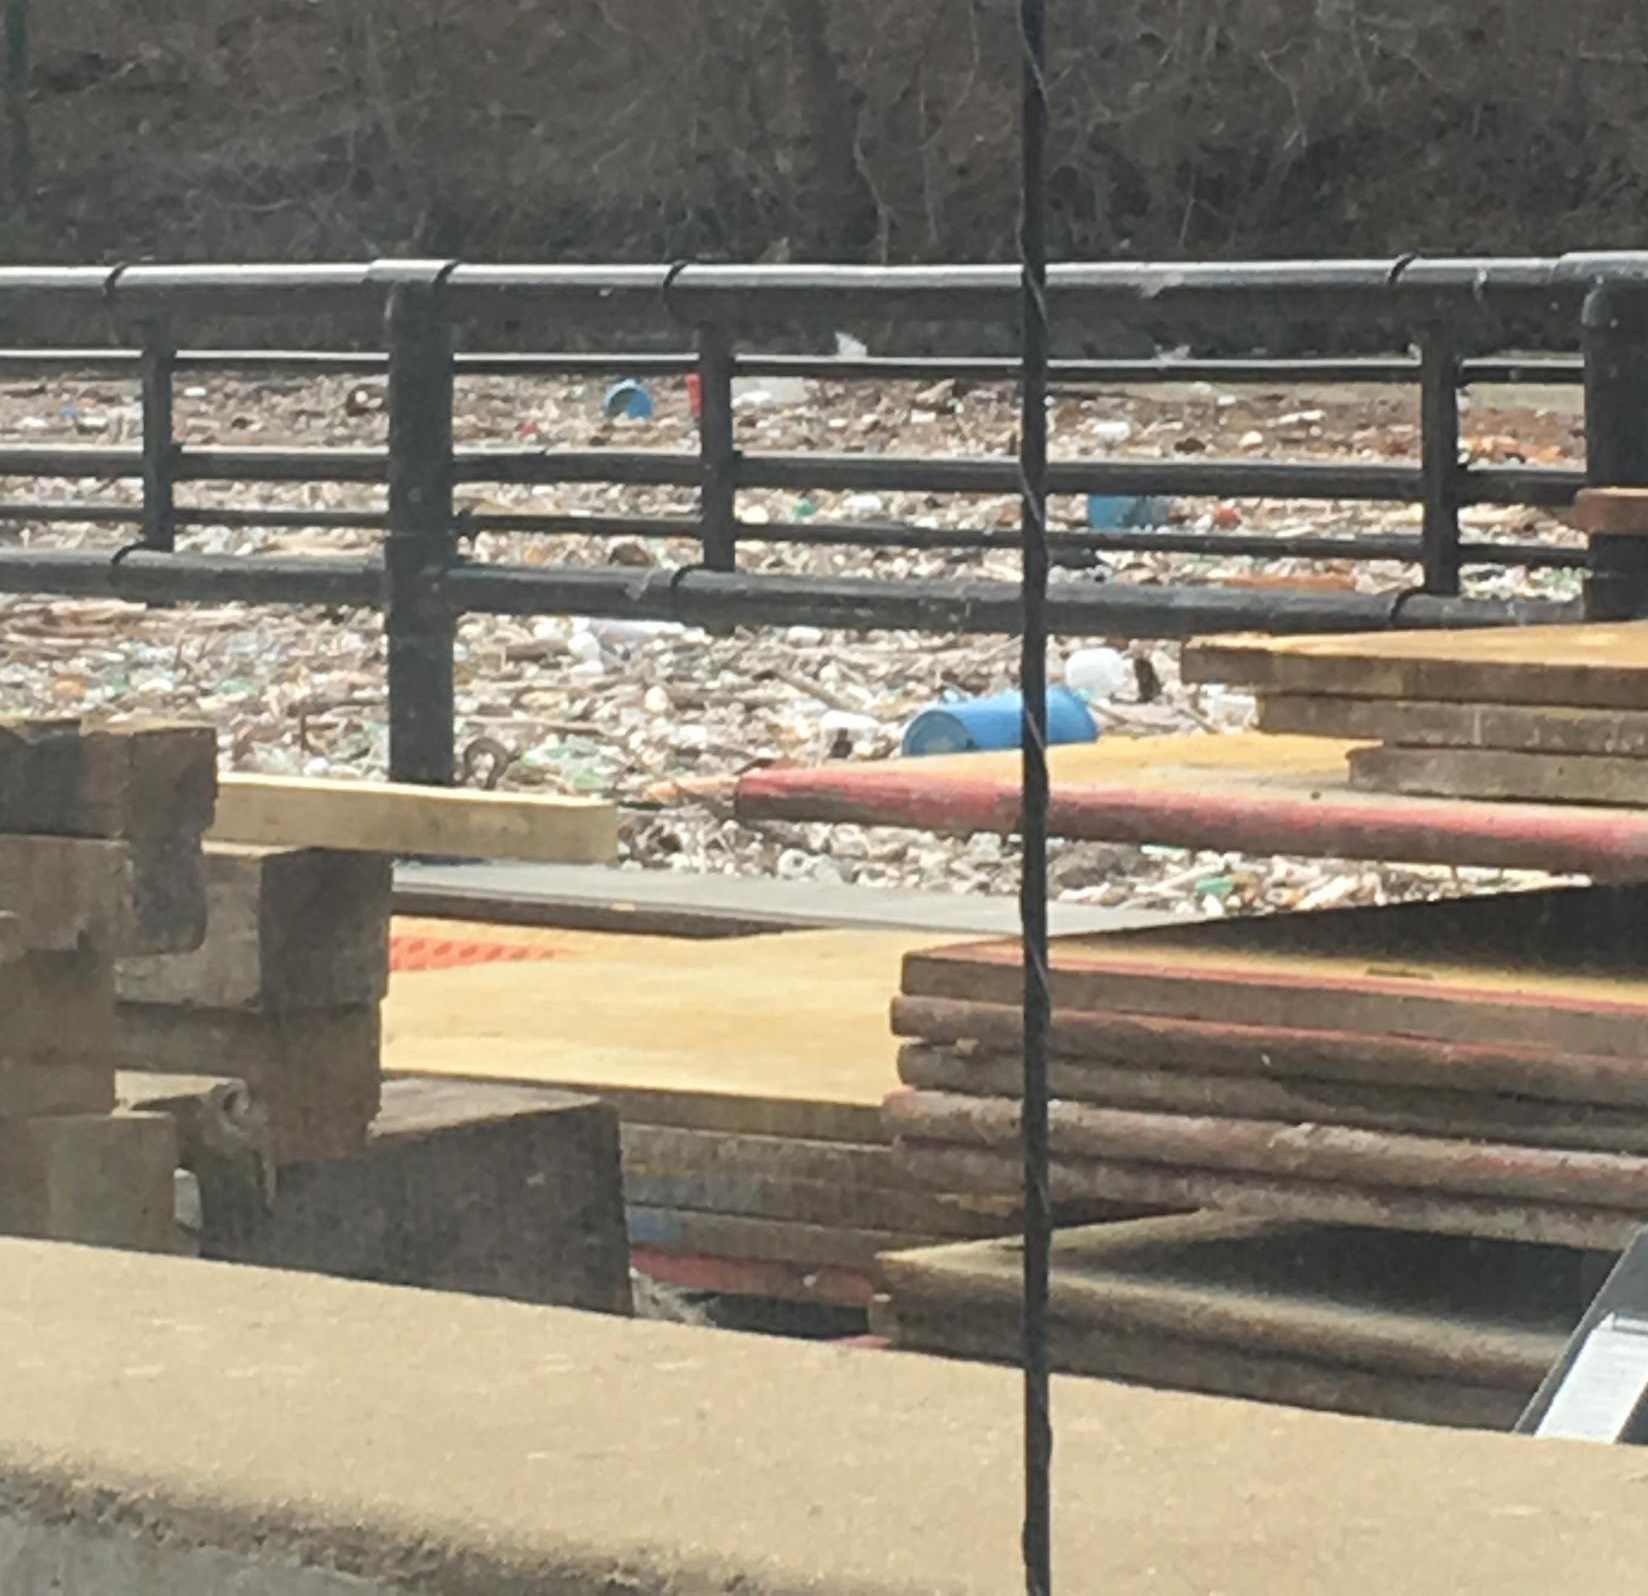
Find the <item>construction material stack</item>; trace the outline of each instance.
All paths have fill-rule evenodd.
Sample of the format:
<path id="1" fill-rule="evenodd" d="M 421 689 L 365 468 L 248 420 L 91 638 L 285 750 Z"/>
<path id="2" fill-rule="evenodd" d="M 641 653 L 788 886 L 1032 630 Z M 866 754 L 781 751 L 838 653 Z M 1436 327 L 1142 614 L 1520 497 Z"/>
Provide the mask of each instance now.
<path id="1" fill-rule="evenodd" d="M 1648 980 L 1635 957 L 1648 888 L 1561 888 L 1508 897 L 1317 913 L 1056 941 L 1053 955 L 1052 1192 L 1060 1201 L 1105 1200 L 1269 1222 L 1227 1255 L 1255 1254 L 1243 1288 L 1251 1299 L 1290 1293 L 1315 1300 L 1279 1344 L 1314 1368 L 1343 1359 L 1315 1310 L 1331 1307 L 1343 1321 L 1379 1302 L 1404 1358 L 1359 1343 L 1354 1368 L 1433 1377 L 1441 1370 L 1415 1320 L 1444 1316 L 1482 1338 L 1512 1333 L 1546 1338 L 1494 1367 L 1534 1389 L 1543 1356 L 1577 1312 L 1589 1253 L 1617 1252 L 1648 1217 Z M 1018 944 L 1004 940 L 911 954 L 894 1012 L 904 1090 L 888 1100 L 884 1115 L 906 1169 L 950 1190 L 1002 1195 L 1019 1187 L 1020 969 Z M 1109 1304 L 1092 1322 L 1147 1336 L 1151 1317 L 1117 1313 L 1118 1282 L 1136 1276 L 1140 1245 L 1163 1257 L 1159 1232 L 1133 1243 L 1097 1231 L 1066 1236 L 1053 1292 L 1080 1321 L 1097 1288 Z M 901 1340 L 960 1351 L 980 1326 L 939 1308 L 956 1297 L 955 1275 L 894 1259 L 887 1272 Z M 1400 1232 L 1430 1279 L 1499 1281 L 1499 1289 L 1415 1306 L 1413 1260 L 1395 1269 L 1384 1232 Z M 1332 1287 L 1315 1268 L 1277 1269 L 1288 1233 L 1296 1250 L 1363 1258 L 1354 1289 Z M 1203 1315 L 1190 1340 L 1249 1355 L 1266 1341 Z M 1123 1345 L 1090 1338 L 1073 1365 L 1130 1376 Z M 1564 1285 L 1534 1293 L 1558 1323 L 1528 1317 L 1524 1272 L 1532 1259 Z M 1159 1383 L 1200 1383 L 1210 1377 L 1189 1358 L 1176 1381 L 1162 1345 L 1152 1353 Z M 1009 1255 L 999 1248 L 971 1250 L 981 1282 Z M 1207 1257 L 1206 1236 L 1194 1229 L 1166 1233 Z M 1193 1249 L 1167 1269 L 1178 1280 L 1194 1278 Z M 1258 1395 L 1232 1375 L 1213 1388 Z M 1130 1302 L 1160 1289 L 1134 1280 Z"/>
<path id="2" fill-rule="evenodd" d="M 1360 790 L 1441 797 L 1638 807 L 1648 803 L 1648 623 L 1517 628 L 1508 630 L 1209 640 L 1186 648 L 1182 662 L 1186 681 L 1250 688 L 1258 695 L 1258 723 L 1264 732 L 1339 739 L 1364 744 L 1348 752 L 1350 784 Z"/>
<path id="3" fill-rule="evenodd" d="M 119 957 L 186 952 L 201 945 L 206 922 L 202 843 L 215 803 L 216 736 L 209 728 L 136 722 L 84 725 L 76 720 L 0 720 L 0 1233 L 155 1251 L 175 1250 L 174 1184 L 178 1153 L 175 1121 L 167 1114 L 116 1112 L 116 962 Z"/>
<path id="4" fill-rule="evenodd" d="M 343 1157 L 362 1148 L 380 1102 L 380 1007 L 387 988 L 390 861 L 379 854 L 300 847 L 264 847 L 209 843 L 203 861 L 210 930 L 203 944 L 185 956 L 128 957 L 116 970 L 121 1067 L 126 1070 L 237 1078 L 247 1084 L 266 1118 L 276 1162 Z"/>

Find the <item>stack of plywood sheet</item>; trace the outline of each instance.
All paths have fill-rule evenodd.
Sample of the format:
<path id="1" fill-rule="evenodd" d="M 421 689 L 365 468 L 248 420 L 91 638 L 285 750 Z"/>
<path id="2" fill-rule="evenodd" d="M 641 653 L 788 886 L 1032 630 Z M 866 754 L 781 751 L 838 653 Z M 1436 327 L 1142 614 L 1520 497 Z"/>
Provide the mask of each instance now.
<path id="1" fill-rule="evenodd" d="M 209 728 L 133 723 L 92 726 L 73 721 L 0 721 L 0 1233 L 169 1252 L 175 1247 L 174 1180 L 178 1151 L 174 1121 L 166 1114 L 116 1112 L 117 1025 L 114 970 L 119 955 L 173 953 L 199 946 L 206 923 L 200 840 L 211 818 L 215 791 L 215 736 Z"/>
<path id="2" fill-rule="evenodd" d="M 1052 1175 L 1054 1196 L 1601 1249 L 1621 1248 L 1648 1215 L 1648 981 L 1637 952 L 1648 887 L 1559 889 L 1503 898 L 1312 914 L 1055 941 L 1053 958 Z M 903 1090 L 883 1110 L 905 1169 L 949 1191 L 1004 1195 L 1019 1190 L 1020 950 L 1005 940 L 911 953 L 895 1010 Z"/>
<path id="3" fill-rule="evenodd" d="M 958 1196 L 919 1181 L 896 1159 L 880 1121 L 880 1105 L 897 1080 L 885 1009 L 903 955 L 932 938 L 853 932 L 806 933 L 710 942 L 591 933 L 511 933 L 490 929 L 506 956 L 495 962 L 472 962 L 454 945 L 443 956 L 468 967 L 397 972 L 386 1009 L 385 1062 L 389 1072 L 552 1086 L 600 1095 L 620 1111 L 628 1224 L 638 1269 L 666 1283 L 755 1297 L 863 1307 L 872 1295 L 876 1255 L 940 1240 L 1005 1234 L 1014 1226 L 1017 1203 L 1012 1193 Z M 422 963 L 434 944 L 417 937 L 406 948 Z M 538 957 L 519 958 L 530 938 Z"/>
<path id="4" fill-rule="evenodd" d="M 1259 725 L 1265 732 L 1317 736 L 1368 743 L 1349 752 L 1351 785 L 1367 790 L 1431 796 L 1638 807 L 1648 804 L 1648 622 L 1289 638 L 1230 638 L 1193 643 L 1184 651 L 1184 679 L 1250 687 L 1259 694 Z"/>
<path id="5" fill-rule="evenodd" d="M 187 954 L 123 958 L 116 973 L 121 1068 L 186 1076 L 226 1076 L 243 1080 L 264 1109 L 277 1162 L 345 1156 L 362 1148 L 380 1101 L 380 1005 L 387 987 L 390 863 L 380 855 L 309 848 L 208 844 L 204 854 L 208 926 L 202 946 Z"/>
<path id="6" fill-rule="evenodd" d="M 1565 1249 L 1197 1214 L 1067 1230 L 1056 1235 L 1052 1251 L 1049 1347 L 1056 1369 L 1126 1381 L 1423 1423 L 1510 1429 L 1556 1358 L 1582 1310 L 1582 1256 Z M 1022 1250 L 1017 1241 L 997 1240 L 891 1255 L 880 1264 L 889 1297 L 877 1303 L 876 1327 L 906 1348 L 1006 1362 L 1020 1357 Z"/>

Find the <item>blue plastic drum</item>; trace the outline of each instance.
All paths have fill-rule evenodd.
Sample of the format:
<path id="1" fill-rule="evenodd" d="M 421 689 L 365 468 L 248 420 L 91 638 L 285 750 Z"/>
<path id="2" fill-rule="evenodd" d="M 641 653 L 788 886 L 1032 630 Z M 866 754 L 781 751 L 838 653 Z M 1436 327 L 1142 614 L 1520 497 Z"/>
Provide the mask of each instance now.
<path id="1" fill-rule="evenodd" d="M 906 757 L 1015 749 L 1022 746 L 1023 695 L 1014 691 L 982 699 L 963 700 L 925 710 L 907 726 L 901 750 Z M 1052 686 L 1048 694 L 1048 735 L 1051 745 L 1097 741 L 1099 730 L 1085 703 L 1065 686 Z"/>

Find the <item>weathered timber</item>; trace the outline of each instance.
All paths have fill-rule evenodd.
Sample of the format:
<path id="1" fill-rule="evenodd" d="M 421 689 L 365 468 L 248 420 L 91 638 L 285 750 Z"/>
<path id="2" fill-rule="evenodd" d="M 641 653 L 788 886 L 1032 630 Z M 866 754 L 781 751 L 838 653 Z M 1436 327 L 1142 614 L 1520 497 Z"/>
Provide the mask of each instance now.
<path id="1" fill-rule="evenodd" d="M 1389 1087 L 1301 1076 L 1277 1079 L 1142 1068 L 1057 1055 L 1050 1061 L 1050 1081 L 1054 1097 L 1113 1108 L 1353 1127 L 1417 1135 L 1522 1143 L 1543 1148 L 1648 1154 L 1648 1112 L 1422 1087 Z M 1022 1090 L 1022 1057 L 912 1043 L 900 1051 L 899 1079 L 908 1086 L 979 1097 L 1012 1099 Z"/>
<path id="2" fill-rule="evenodd" d="M 1175 1338 L 1160 1333 L 1132 1334 L 1070 1322 L 1055 1312 L 1049 1325 L 1048 1353 L 1055 1371 L 1139 1385 L 1416 1424 L 1499 1431 L 1511 1430 L 1527 1397 L 1519 1388 L 1504 1389 L 1456 1381 L 1426 1380 Z M 893 1310 L 891 1329 L 900 1348 L 978 1361 L 1017 1364 L 1020 1338 L 1015 1317 L 1005 1309 L 970 1310 L 964 1315 L 929 1311 L 918 1305 Z"/>
<path id="3" fill-rule="evenodd" d="M 1648 757 L 1648 712 L 1502 703 L 1465 703 L 1280 693 L 1264 695 L 1258 702 L 1258 728 L 1271 734 L 1316 736 L 1350 742 L 1374 742 L 1406 747 L 1498 749 L 1534 753 L 1602 755 L 1636 758 Z"/>
<path id="4" fill-rule="evenodd" d="M 1251 637 L 1212 639 L 1190 644 L 1184 651 L 1183 672 L 1187 684 L 1224 683 L 1271 691 L 1363 697 L 1557 705 L 1635 710 L 1648 709 L 1648 623 L 1591 624 L 1452 631 L 1369 633 L 1297 638 Z"/>
<path id="5" fill-rule="evenodd" d="M 1056 1158 L 1049 1169 L 1054 1200 L 1134 1203 L 1169 1210 L 1212 1209 L 1274 1218 L 1532 1242 L 1601 1251 L 1620 1251 L 1640 1229 L 1644 1215 L 1633 1211 L 1524 1200 L 1504 1201 L 1477 1196 L 1446 1196 L 1413 1188 L 1359 1186 L 1222 1170 L 1179 1168 L 1164 1165 Z M 998 1151 L 909 1140 L 898 1148 L 913 1175 L 946 1190 L 1013 1192 L 1022 1184 L 1021 1160 Z"/>
<path id="6" fill-rule="evenodd" d="M 1409 1036 L 1264 1025 L 1242 1025 L 1122 1012 L 1055 1010 L 1050 1040 L 1057 1055 L 1074 1060 L 1096 1060 L 1113 1067 L 1134 1067 L 1275 1079 L 1301 1077 L 1429 1089 L 1439 1086 L 1473 1094 L 1515 1094 L 1557 1104 L 1558 1114 L 1589 1105 L 1648 1107 L 1648 1069 L 1640 1059 Z M 1022 1013 L 1012 1005 L 899 995 L 892 1003 L 893 1026 L 897 1034 L 943 1044 L 968 1043 L 1006 1051 L 1022 1046 Z"/>
<path id="7" fill-rule="evenodd" d="M 1350 781 L 1359 790 L 1462 798 L 1606 805 L 1612 807 L 1642 807 L 1648 804 L 1648 760 L 1592 754 L 1535 753 L 1480 749 L 1376 747 L 1355 750 L 1349 757 Z"/>
<path id="8" fill-rule="evenodd" d="M 0 838 L 0 901 L 17 921 L 17 934 L 25 946 L 41 950 L 70 951 L 88 941 L 104 953 L 184 951 L 199 946 L 205 930 L 205 897 L 198 840 L 175 847 L 103 840 L 3 834 Z"/>
<path id="9" fill-rule="evenodd" d="M 216 793 L 216 733 L 211 727 L 139 720 L 89 723 L 74 719 L 53 720 L 0 718 L 0 833 L 110 839 L 157 844 L 167 841 L 199 840 L 211 822 Z"/>
<path id="10" fill-rule="evenodd" d="M 0 1066 L 50 1066 L 107 1060 L 112 1070 L 116 1044 L 116 1028 L 112 965 L 92 950 L 73 952 L 32 952 L 0 966 Z"/>
<path id="11" fill-rule="evenodd" d="M 229 1009 L 327 1008 L 378 1003 L 387 990 L 391 864 L 379 855 L 316 849 L 246 847 L 214 843 L 207 848 L 204 865 L 208 912 L 206 937 L 197 951 L 185 955 L 122 959 L 117 969 L 117 990 L 122 1001 Z"/>
<path id="12" fill-rule="evenodd" d="M 1445 1193 L 1551 1200 L 1639 1211 L 1648 1219 L 1648 1159 L 1623 1154 L 1560 1150 L 1333 1126 L 1143 1112 L 1059 1101 L 1051 1109 L 1051 1145 L 1056 1156 L 1232 1170 L 1324 1182 L 1423 1188 Z M 1013 1147 L 1018 1142 L 1020 1105 L 1015 1101 L 927 1091 L 893 1093 L 882 1112 L 896 1136 L 993 1148 Z"/>
<path id="13" fill-rule="evenodd" d="M 44 1062 L 25 1062 L 8 1056 L 5 1043 L 0 1041 L 0 1117 L 57 1116 L 108 1113 L 116 1104 L 116 1073 L 111 1055 L 100 1059 L 74 1060 L 57 1058 Z"/>
<path id="14" fill-rule="evenodd" d="M 176 1251 L 178 1241 L 174 1218 L 174 1173 L 177 1163 L 176 1131 L 170 1116 L 114 1113 L 52 1117 L 0 1118 L 0 1233 L 91 1245 L 163 1252 Z"/>
<path id="15" fill-rule="evenodd" d="M 1550 1368 L 1585 1301 L 1581 1278 L 1585 1254 L 1566 1248 L 1202 1214 L 1063 1230 L 1053 1240 L 1051 1258 L 1052 1305 L 1057 1316 L 1092 1329 L 1154 1334 L 1419 1377 L 1531 1390 Z M 931 1314 L 1018 1309 L 1021 1262 L 1011 1241 L 949 1245 L 882 1258 L 878 1271 L 897 1306 Z"/>
<path id="16" fill-rule="evenodd" d="M 631 1307 L 616 1115 L 608 1105 L 572 1094 L 461 1082 L 401 1081 L 387 1084 L 381 1111 L 362 1150 L 345 1157 L 289 1163 L 281 1168 L 271 1211 L 249 1226 L 239 1214 L 221 1224 L 205 1191 L 204 1256 L 381 1282 L 623 1313 Z"/>
<path id="17" fill-rule="evenodd" d="M 232 1078 L 244 1081 L 268 1114 L 275 1154 L 280 1162 L 338 1157 L 361 1149 L 380 1103 L 380 1014 L 375 1004 L 336 1009 L 296 1009 L 267 1013 L 122 1003 L 118 1010 L 118 1058 L 121 1070 Z"/>

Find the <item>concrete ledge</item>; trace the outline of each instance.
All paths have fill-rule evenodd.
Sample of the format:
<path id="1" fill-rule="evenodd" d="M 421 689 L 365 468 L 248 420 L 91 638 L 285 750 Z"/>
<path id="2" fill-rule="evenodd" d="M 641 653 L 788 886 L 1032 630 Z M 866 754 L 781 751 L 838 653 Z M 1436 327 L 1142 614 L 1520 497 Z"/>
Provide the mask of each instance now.
<path id="1" fill-rule="evenodd" d="M 291 1596 L 418 1592 L 450 1596 L 685 1596 L 825 1593 L 993 1596 L 1018 1588 L 1019 1386 L 1012 1372 L 178 1260 L 6 1241 L 0 1256 L 0 1592 L 60 1590 L 80 1596 L 196 1596 L 241 1589 Z M 1450 1596 L 1477 1589 L 1507 1596 L 1639 1588 L 1642 1455 L 1630 1450 L 1421 1429 L 1065 1380 L 1055 1397 L 1058 1580 L 1061 1593 L 1252 1596 Z"/>

